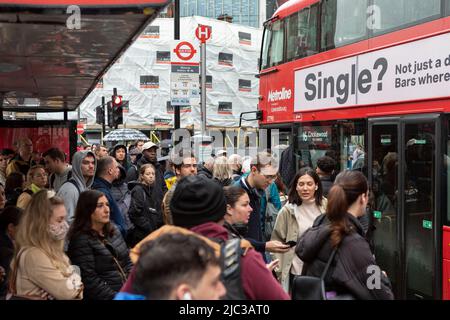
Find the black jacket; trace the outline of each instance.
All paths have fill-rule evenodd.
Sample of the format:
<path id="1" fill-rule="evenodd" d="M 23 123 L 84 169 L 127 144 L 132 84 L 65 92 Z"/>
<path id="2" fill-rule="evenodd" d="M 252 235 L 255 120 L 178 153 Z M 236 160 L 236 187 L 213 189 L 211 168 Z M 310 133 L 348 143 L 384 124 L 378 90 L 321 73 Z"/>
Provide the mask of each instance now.
<path id="1" fill-rule="evenodd" d="M 339 247 L 334 260 L 325 279 L 326 291 L 335 291 L 342 294 L 351 294 L 358 299 L 369 300 L 376 299 L 385 300 L 389 300 L 393 299 L 393 294 L 391 288 L 389 279 L 380 272 L 380 288 L 369 289 L 367 283 L 372 283 L 369 278 L 374 273 L 367 270 L 369 266 L 377 266 L 367 241 L 364 237 L 364 232 L 361 225 L 357 219 L 351 215 L 347 213 L 347 225 L 353 231 L 344 238 Z M 302 273 L 309 276 L 320 277 L 327 262 L 333 250 L 330 240 L 331 231 L 329 221 L 325 215 L 321 215 L 315 221 L 312 227 L 305 231 L 298 241 L 295 251 L 297 255 L 305 264 Z"/>
<path id="2" fill-rule="evenodd" d="M 133 237 L 132 242 L 137 243 L 149 234 L 163 225 L 161 206 L 161 200 L 154 197 L 154 187 L 144 185 L 144 184 L 136 182 L 130 182 L 129 187 L 131 190 L 131 202 L 129 212 L 129 216 L 131 221 L 134 225 Z"/>
<path id="3" fill-rule="evenodd" d="M 84 287 L 84 299 L 93 300 L 112 300 L 124 283 L 123 276 L 114 260 L 113 255 L 117 259 L 126 275 L 128 275 L 132 267 L 132 263 L 129 257 L 128 249 L 119 231 L 114 226 L 114 235 L 106 237 L 107 245 L 105 245 L 100 237 L 90 233 L 81 233 L 74 236 L 70 239 L 68 250 L 68 255 L 71 261 L 71 263 L 80 267 L 82 280 Z"/>
<path id="4" fill-rule="evenodd" d="M 199 165 L 198 167 L 198 171 L 197 175 L 201 176 L 202 175 L 210 179 L 214 178 L 212 172 L 203 165 Z"/>
<path id="5" fill-rule="evenodd" d="M 14 255 L 14 246 L 12 242 L 5 232 L 0 235 L 0 265 L 5 270 L 6 274 L 2 282 L 0 280 L 0 299 L 5 299 L 7 292 L 8 287 L 8 283 L 7 279 L 9 278 L 10 268 L 10 264 L 12 259 Z"/>
<path id="6" fill-rule="evenodd" d="M 147 160 L 143 155 L 137 162 L 136 166 L 131 166 L 127 173 L 126 181 L 128 182 L 137 181 L 139 176 L 139 171 L 142 165 L 150 163 L 155 167 L 155 178 L 154 189 L 155 195 L 153 196 L 157 199 L 162 202 L 164 195 L 167 191 L 167 186 L 165 182 L 163 168 L 160 163 L 156 162 L 151 162 Z"/>
<path id="7" fill-rule="evenodd" d="M 287 148 L 281 153 L 279 165 L 279 171 L 282 179 L 285 185 L 289 188 L 290 188 L 292 181 L 296 174 L 296 167 L 294 150 L 292 145 L 291 145 Z"/>
<path id="8" fill-rule="evenodd" d="M 323 196 L 326 197 L 328 196 L 328 193 L 331 188 L 333 185 L 333 178 L 332 180 L 331 176 L 322 176 L 324 177 L 320 177 L 321 183 L 322 184 Z"/>
<path id="9" fill-rule="evenodd" d="M 265 253 L 265 242 L 263 238 L 261 223 L 261 197 L 264 193 L 264 191 L 259 191 L 254 188 L 252 188 L 247 184 L 246 177 L 242 177 L 237 184 L 246 191 L 249 197 L 250 201 L 250 205 L 253 210 L 250 215 L 248 225 L 248 231 L 245 237 L 254 247 L 258 252 Z"/>

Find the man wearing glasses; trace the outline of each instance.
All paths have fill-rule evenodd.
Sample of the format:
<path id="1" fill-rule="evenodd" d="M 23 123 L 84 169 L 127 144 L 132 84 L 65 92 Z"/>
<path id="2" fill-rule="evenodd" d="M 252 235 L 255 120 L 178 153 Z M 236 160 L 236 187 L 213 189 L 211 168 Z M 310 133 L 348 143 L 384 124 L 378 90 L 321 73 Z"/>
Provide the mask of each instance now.
<path id="1" fill-rule="evenodd" d="M 177 184 L 177 181 L 179 181 L 184 177 L 197 175 L 197 161 L 193 153 L 189 151 L 182 149 L 179 153 L 171 156 L 171 161 L 173 164 L 176 176 L 176 181 L 169 190 L 164 197 L 163 202 L 163 217 L 164 223 L 169 224 L 173 224 L 169 204 Z"/>
<path id="2" fill-rule="evenodd" d="M 265 189 L 276 179 L 278 171 L 278 165 L 270 153 L 262 152 L 252 159 L 250 166 L 250 171 L 249 175 L 240 179 L 237 183 L 237 185 L 243 188 L 247 193 L 250 199 L 250 205 L 253 210 L 250 216 L 248 224 L 248 231 L 246 235 L 241 235 L 249 240 L 256 250 L 262 253 L 266 251 L 272 252 L 283 253 L 289 251 L 289 246 L 278 241 L 271 241 L 265 242 L 262 231 L 260 211 L 261 211 L 261 198 L 265 196 Z"/>

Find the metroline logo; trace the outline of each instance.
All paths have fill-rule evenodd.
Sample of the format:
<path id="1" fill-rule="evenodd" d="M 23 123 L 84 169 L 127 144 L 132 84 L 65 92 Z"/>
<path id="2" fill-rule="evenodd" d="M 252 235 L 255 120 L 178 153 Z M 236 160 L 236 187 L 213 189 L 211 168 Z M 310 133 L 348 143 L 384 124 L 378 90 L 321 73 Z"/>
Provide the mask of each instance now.
<path id="1" fill-rule="evenodd" d="M 279 101 L 282 100 L 291 99 L 292 94 L 290 89 L 286 89 L 284 86 L 281 90 L 281 91 L 276 90 L 274 91 L 269 91 L 268 97 L 268 101 L 271 102 Z"/>

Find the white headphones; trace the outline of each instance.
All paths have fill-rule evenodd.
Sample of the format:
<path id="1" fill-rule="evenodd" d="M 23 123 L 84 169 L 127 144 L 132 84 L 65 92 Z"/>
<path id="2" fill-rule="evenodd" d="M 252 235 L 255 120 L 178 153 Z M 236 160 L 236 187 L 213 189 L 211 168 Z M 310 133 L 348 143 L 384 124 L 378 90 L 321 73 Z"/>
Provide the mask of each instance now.
<path id="1" fill-rule="evenodd" d="M 316 184 L 315 189 L 316 190 L 318 190 L 318 186 Z"/>
<path id="2" fill-rule="evenodd" d="M 190 293 L 188 292 L 184 293 L 184 294 L 182 298 L 184 300 L 192 300 L 192 297 Z"/>

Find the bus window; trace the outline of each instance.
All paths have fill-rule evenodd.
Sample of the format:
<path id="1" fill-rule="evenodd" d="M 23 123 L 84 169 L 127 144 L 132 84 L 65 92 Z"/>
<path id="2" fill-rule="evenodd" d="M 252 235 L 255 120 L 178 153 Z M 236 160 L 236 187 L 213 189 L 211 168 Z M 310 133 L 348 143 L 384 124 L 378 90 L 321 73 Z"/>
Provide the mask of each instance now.
<path id="1" fill-rule="evenodd" d="M 261 57 L 261 69 L 264 69 L 269 67 L 269 48 L 270 40 L 272 33 L 270 25 L 267 25 L 264 31 L 263 45 Z"/>
<path id="2" fill-rule="evenodd" d="M 361 121 L 331 122 L 326 122 L 306 123 L 299 126 L 298 133 L 296 153 L 300 160 L 297 167 L 307 166 L 315 168 L 317 164 L 317 159 L 326 155 L 335 159 L 338 171 L 349 170 L 360 170 L 367 176 L 367 164 L 365 142 L 365 123 Z"/>
<path id="3" fill-rule="evenodd" d="M 376 25 L 377 29 L 374 29 L 374 34 L 380 34 L 392 31 L 398 29 L 421 23 L 427 20 L 432 20 L 440 17 L 441 7 L 441 0 L 429 0 L 425 1 L 421 0 L 399 0 L 395 1 L 387 0 L 374 0 L 374 5 L 379 11 L 380 22 L 374 24 Z"/>
<path id="4" fill-rule="evenodd" d="M 275 66 L 283 62 L 284 48 L 284 26 L 283 28 L 284 23 L 281 19 L 273 23 L 270 28 L 271 29 L 270 36 L 270 42 L 268 50 L 267 63 L 267 67 Z"/>
<path id="5" fill-rule="evenodd" d="M 449 16 L 450 14 L 450 0 L 446 0 L 445 5 L 445 11 L 446 9 L 445 14 L 447 16 Z"/>
<path id="6" fill-rule="evenodd" d="M 287 20 L 287 61 L 289 61 L 311 55 L 317 53 L 317 24 L 318 6 L 315 5 L 310 8 L 307 8 L 290 16 Z"/>
<path id="7" fill-rule="evenodd" d="M 352 0 L 324 0 L 321 4 L 321 8 L 322 12 L 321 17 L 321 24 L 322 28 L 321 39 L 321 50 L 328 50 L 358 41 L 367 38 L 366 23 L 367 25 L 367 0 L 356 1 Z"/>

